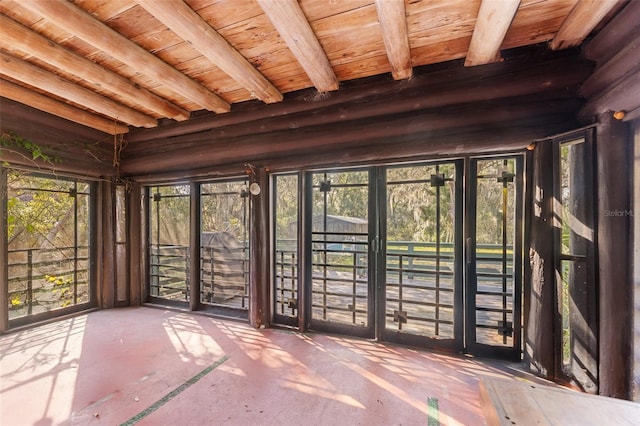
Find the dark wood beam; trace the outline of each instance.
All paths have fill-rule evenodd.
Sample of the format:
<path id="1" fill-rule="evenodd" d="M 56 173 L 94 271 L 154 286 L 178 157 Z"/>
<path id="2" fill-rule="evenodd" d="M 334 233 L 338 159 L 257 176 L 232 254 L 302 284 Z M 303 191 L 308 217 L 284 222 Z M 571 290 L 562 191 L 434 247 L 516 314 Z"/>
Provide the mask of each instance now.
<path id="1" fill-rule="evenodd" d="M 213 140 L 205 135 L 204 137 L 185 136 L 188 141 L 177 138 L 153 142 L 153 152 L 143 146 L 129 145 L 126 159 L 122 164 L 122 172 L 130 174 L 146 174 L 154 171 L 187 169 L 234 162 L 262 160 L 284 155 L 303 154 L 316 155 L 325 151 L 346 148 L 355 144 L 378 140 L 386 140 L 390 143 L 400 142 L 420 136 L 425 141 L 432 141 L 431 134 L 439 132 L 445 135 L 461 129 L 476 126 L 487 128 L 509 126 L 522 120 L 533 119 L 544 133 L 544 120 L 535 120 L 542 115 L 555 114 L 565 117 L 567 113 L 574 113 L 581 103 L 572 99 L 547 99 L 525 104 L 493 103 L 476 103 L 461 107 L 455 107 L 407 115 L 398 115 L 381 119 L 367 119 L 330 125 L 320 125 L 285 131 L 276 131 L 269 134 L 250 135 L 220 140 Z M 482 141 L 477 141 L 477 149 L 482 149 Z M 423 148 L 428 150 L 428 142 Z M 523 102 L 520 97 L 516 102 Z M 472 146 L 475 141 L 468 141 Z M 450 154 L 456 150 L 452 148 Z"/>
<path id="2" fill-rule="evenodd" d="M 42 147 L 44 153 L 52 157 L 57 157 L 60 161 L 51 164 L 39 161 L 34 162 L 30 158 L 3 150 L 2 160 L 18 166 L 35 167 L 94 177 L 101 176 L 112 176 L 115 172 L 112 164 L 113 152 L 113 136 L 101 132 L 38 110 L 8 99 L 0 98 L 0 108 L 2 112 L 2 120 L 0 120 L 0 129 L 1 133 L 14 132 L 21 137 L 31 140 Z"/>
<path id="3" fill-rule="evenodd" d="M 612 56 L 618 54 L 621 46 L 625 46 L 629 44 L 629 40 L 637 40 L 637 35 L 640 31 L 640 2 L 636 1 L 630 1 L 592 40 L 588 42 L 584 48 L 584 56 L 588 59 L 600 62 L 605 62 Z"/>
<path id="4" fill-rule="evenodd" d="M 615 49 L 619 52 L 604 62 L 598 63 L 596 70 L 582 85 L 580 93 L 587 99 L 591 98 L 609 88 L 628 75 L 640 73 L 640 31 L 635 35 L 635 39 L 630 39 L 626 45 L 621 49 Z"/>
<path id="5" fill-rule="evenodd" d="M 257 195 L 251 195 L 250 226 L 250 282 L 249 290 L 250 294 L 249 321 L 252 326 L 258 328 L 268 327 L 270 315 L 269 290 L 270 265 L 269 260 L 270 256 L 269 219 L 269 208 L 270 204 L 269 189 L 269 178 L 264 168 L 257 168 L 255 175 L 250 176 L 250 180 L 260 185 L 262 191 Z"/>
<path id="6" fill-rule="evenodd" d="M 597 187 L 598 212 L 597 219 L 599 282 L 599 373 L 599 393 L 606 396 L 627 399 L 631 398 L 630 379 L 632 371 L 633 349 L 632 344 L 633 304 L 633 284 L 631 267 L 632 251 L 631 231 L 632 227 L 631 183 L 632 179 L 632 155 L 633 149 L 628 125 L 617 120 L 608 112 L 599 117 L 597 140 Z"/>
<path id="7" fill-rule="evenodd" d="M 228 131 L 237 132 L 228 126 L 238 125 L 247 127 L 253 125 L 251 132 L 267 127 L 273 129 L 280 125 L 292 128 L 301 127 L 313 120 L 308 117 L 315 117 L 319 121 L 324 120 L 324 114 L 331 113 L 335 115 L 338 108 L 354 117 L 365 114 L 362 110 L 366 110 L 375 115 L 383 113 L 385 103 L 390 113 L 440 107 L 454 104 L 570 88 L 583 82 L 592 71 L 594 64 L 576 57 L 575 53 L 559 54 L 527 48 L 527 55 L 507 58 L 503 63 L 488 64 L 482 67 L 463 68 L 457 64 L 446 66 L 416 69 L 416 75 L 410 80 L 401 82 L 379 77 L 357 82 L 345 83 L 341 90 L 316 99 L 316 90 L 308 90 L 287 94 L 284 102 L 272 105 L 249 103 L 234 105 L 234 110 L 228 114 L 215 116 L 208 114 L 201 117 L 194 117 L 186 123 L 171 123 L 142 131 L 133 129 L 127 137 L 128 142 L 139 142 L 189 134 L 227 127 Z"/>
<path id="8" fill-rule="evenodd" d="M 580 119 L 586 122 L 592 122 L 597 115 L 610 111 L 632 111 L 640 107 L 640 72 L 629 72 L 624 78 L 617 80 L 615 84 L 595 97 L 590 99 L 579 114 Z M 640 71 L 640 66 L 634 69 Z"/>

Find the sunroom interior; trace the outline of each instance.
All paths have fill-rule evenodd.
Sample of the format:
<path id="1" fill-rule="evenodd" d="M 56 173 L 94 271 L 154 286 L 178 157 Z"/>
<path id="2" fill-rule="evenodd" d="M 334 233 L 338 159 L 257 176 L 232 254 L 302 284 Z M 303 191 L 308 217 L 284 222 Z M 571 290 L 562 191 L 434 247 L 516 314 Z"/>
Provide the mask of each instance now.
<path id="1" fill-rule="evenodd" d="M 4 1 L 0 2 L 1 239 L 0 244 L 0 409 L 7 424 L 168 423 L 200 424 L 204 416 L 228 414 L 227 422 L 296 423 L 307 412 L 310 423 L 414 422 L 432 420 L 446 424 L 503 423 L 515 404 L 500 400 L 500 384 L 473 379 L 472 391 L 464 389 L 464 373 L 524 378 L 590 397 L 582 414 L 601 401 L 640 400 L 640 222 L 640 33 L 640 1 L 612 0 L 142 0 Z M 143 374 L 135 385 L 149 384 L 145 410 L 127 390 L 91 391 L 105 382 L 92 372 L 68 386 L 77 396 L 53 414 L 55 380 L 31 417 L 14 408 L 44 376 L 92 364 L 110 353 L 100 369 L 140 368 L 111 376 Z M 303 400 L 280 387 L 255 389 L 256 381 L 302 380 L 283 366 L 233 382 L 258 354 L 278 346 L 289 362 L 317 363 L 302 394 L 333 402 L 329 407 Z M 103 338 L 93 340 L 101 355 L 71 363 L 41 358 L 52 341 L 74 342 L 90 323 Z M 229 396 L 217 404 L 183 396 L 208 380 L 208 385 L 262 398 L 262 409 L 251 411 L 241 396 Z M 186 370 L 145 373 L 142 357 L 166 357 L 166 364 L 190 365 Z M 160 326 L 172 328 L 183 349 L 163 345 L 151 330 Z M 116 337 L 138 343 L 136 360 L 118 357 Z M 330 374 L 354 381 L 349 389 L 321 390 Z M 375 387 L 395 396 L 384 409 L 382 399 L 357 399 Z M 639 406 L 632 403 L 614 411 L 631 424 Z M 289 404 L 290 416 L 261 417 L 277 404 Z M 427 383 L 439 390 L 418 400 L 412 395 Z M 200 341 L 200 359 L 186 348 L 191 340 Z M 569 399 L 570 415 L 580 415 L 577 399 Z M 84 333 L 83 357 L 93 356 Z M 471 408 L 448 404 L 467 397 Z M 418 414 L 402 418 L 404 404 Z M 331 362 L 347 369 L 322 370 Z"/>

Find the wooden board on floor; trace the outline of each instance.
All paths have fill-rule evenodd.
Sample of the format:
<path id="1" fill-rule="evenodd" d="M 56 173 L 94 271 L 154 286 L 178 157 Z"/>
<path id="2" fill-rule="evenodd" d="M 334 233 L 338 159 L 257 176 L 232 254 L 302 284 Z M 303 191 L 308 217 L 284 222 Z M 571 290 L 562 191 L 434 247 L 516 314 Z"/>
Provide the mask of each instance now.
<path id="1" fill-rule="evenodd" d="M 480 380 L 480 395 L 487 424 L 492 425 L 600 425 L 608 424 L 623 425 L 636 425 L 640 419 L 640 404 L 628 401 L 605 397 L 586 394 L 567 389 L 513 380 L 509 381 L 484 378 Z"/>

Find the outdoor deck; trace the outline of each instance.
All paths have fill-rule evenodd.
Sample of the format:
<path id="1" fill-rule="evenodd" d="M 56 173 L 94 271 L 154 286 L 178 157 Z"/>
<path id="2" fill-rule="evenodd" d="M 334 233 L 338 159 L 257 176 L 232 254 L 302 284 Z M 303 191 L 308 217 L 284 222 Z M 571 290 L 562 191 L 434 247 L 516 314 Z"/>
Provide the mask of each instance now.
<path id="1" fill-rule="evenodd" d="M 0 425 L 105 424 L 169 424 L 173 425 L 210 424 L 440 424 L 485 425 L 479 390 L 480 379 L 490 377 L 516 381 L 515 376 L 525 377 L 515 364 L 446 355 L 345 337 L 296 333 L 275 329 L 256 330 L 243 323 L 216 319 L 207 316 L 147 307 L 102 310 L 15 332 L 0 337 Z"/>

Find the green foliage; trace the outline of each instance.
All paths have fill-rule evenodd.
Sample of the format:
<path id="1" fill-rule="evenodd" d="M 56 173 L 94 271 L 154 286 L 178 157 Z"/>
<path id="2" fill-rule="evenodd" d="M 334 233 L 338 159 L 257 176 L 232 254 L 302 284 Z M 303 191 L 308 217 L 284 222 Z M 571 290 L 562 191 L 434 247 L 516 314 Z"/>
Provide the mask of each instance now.
<path id="1" fill-rule="evenodd" d="M 7 220 L 9 243 L 12 248 L 30 248 L 41 247 L 45 244 L 53 245 L 57 242 L 62 246 L 73 246 L 72 231 L 69 227 L 73 224 L 74 203 L 77 197 L 81 201 L 88 196 L 74 197 L 70 195 L 74 189 L 73 182 L 64 180 L 47 179 L 11 170 L 7 174 L 8 184 Z M 86 213 L 79 218 L 84 219 Z"/>
<path id="2" fill-rule="evenodd" d="M 16 293 L 17 294 L 13 294 L 10 299 L 10 304 L 12 308 L 17 308 L 21 306 L 23 302 L 20 294 Z"/>
<path id="3" fill-rule="evenodd" d="M 12 151 L 24 156 L 24 157 L 34 161 L 39 160 L 49 163 L 54 163 L 62 161 L 59 157 L 52 156 L 47 154 L 43 151 L 42 147 L 30 140 L 17 135 L 14 131 L 0 134 L 0 147 L 3 148 L 0 152 L 0 157 L 4 150 Z"/>
<path id="4" fill-rule="evenodd" d="M 51 293 L 59 295 L 60 307 L 66 307 L 71 305 L 73 301 L 73 293 L 72 289 L 73 283 L 73 278 L 69 277 L 65 277 L 61 275 L 46 275 L 45 280 L 53 286 Z"/>

